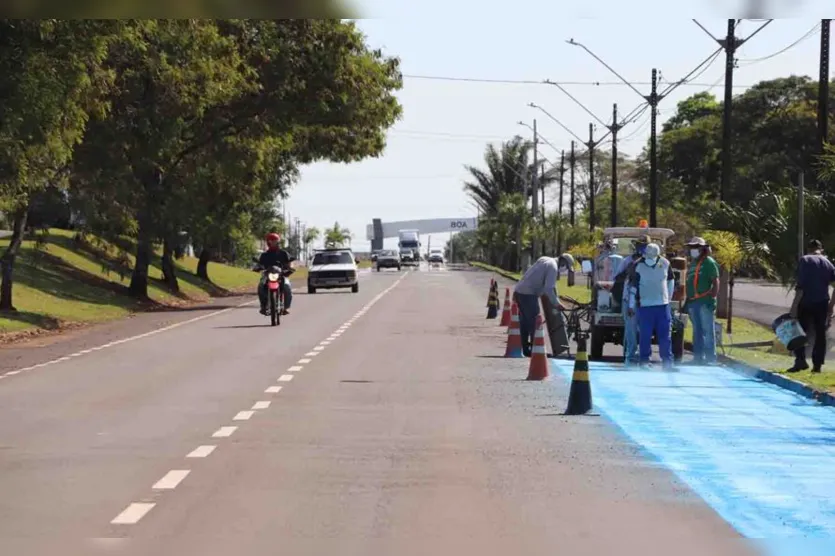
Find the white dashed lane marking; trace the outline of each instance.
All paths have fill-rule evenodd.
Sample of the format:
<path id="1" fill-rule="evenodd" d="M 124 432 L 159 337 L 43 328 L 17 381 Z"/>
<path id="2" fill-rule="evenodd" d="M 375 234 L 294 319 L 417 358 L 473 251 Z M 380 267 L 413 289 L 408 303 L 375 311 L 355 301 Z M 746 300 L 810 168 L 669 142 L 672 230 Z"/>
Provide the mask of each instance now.
<path id="1" fill-rule="evenodd" d="M 134 524 L 141 520 L 155 505 L 155 503 L 132 503 L 121 513 L 110 522 L 113 524 Z"/>
<path id="2" fill-rule="evenodd" d="M 310 363 L 311 359 L 324 350 L 325 346 L 345 332 L 357 318 L 361 317 L 378 301 L 402 281 L 406 276 L 405 274 L 390 287 L 377 296 L 356 315 L 336 331 L 326 340 L 305 355 L 305 358 L 299 360 L 299 365 L 289 367 L 288 372 L 296 372 L 302 370 L 302 365 Z M 66 360 L 70 358 L 155 334 L 232 310 L 231 308 L 212 313 L 147 333 L 83 351 L 57 360 L 10 372 L 0 377 L 13 376 L 23 371 Z M 132 503 L 115 518 L 110 523 L 129 525 L 138 523 L 157 504 L 141 502 L 142 503 Z M 153 490 L 173 490 L 189 475 L 191 470 L 171 470 L 153 486 Z M 252 406 L 252 410 L 238 412 L 232 420 L 239 421 L 249 420 L 256 411 L 269 409 L 271 401 L 258 401 Z M 188 454 L 186 458 L 206 458 L 218 447 L 214 445 L 201 445 Z M 237 430 L 238 426 L 222 426 L 212 434 L 212 438 L 228 438 Z M 293 380 L 294 374 L 283 374 L 278 378 L 278 382 L 288 382 Z M 269 386 L 264 393 L 276 394 L 281 391 L 282 386 Z M 255 303 L 250 301 L 239 306 L 239 307 Z"/>
<path id="3" fill-rule="evenodd" d="M 217 447 L 213 445 L 202 445 L 197 448 L 190 453 L 185 457 L 190 458 L 204 458 L 209 456 Z"/>
<path id="4" fill-rule="evenodd" d="M 222 438 L 229 437 L 237 430 L 238 426 L 224 426 L 217 430 L 212 436 L 216 438 Z"/>
<path id="5" fill-rule="evenodd" d="M 145 333 L 111 342 L 98 346 L 80 351 L 49 361 L 7 372 L 2 376 L 13 376 L 22 372 L 40 368 L 67 361 L 79 356 L 88 354 L 92 352 L 97 351 L 148 337 L 215 316 L 226 313 L 241 307 L 253 304 L 257 301 L 249 301 L 236 306 L 213 312 L 197 317 L 177 323 Z"/>
<path id="6" fill-rule="evenodd" d="M 168 490 L 175 489 L 186 477 L 191 472 L 188 470 L 171 470 L 161 479 L 151 487 L 156 490 Z"/>

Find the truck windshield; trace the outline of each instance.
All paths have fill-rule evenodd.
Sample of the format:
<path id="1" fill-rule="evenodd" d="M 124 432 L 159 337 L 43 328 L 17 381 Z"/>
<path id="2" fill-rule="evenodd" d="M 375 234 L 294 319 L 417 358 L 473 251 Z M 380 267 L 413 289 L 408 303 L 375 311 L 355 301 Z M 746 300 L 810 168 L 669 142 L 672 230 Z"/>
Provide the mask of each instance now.
<path id="1" fill-rule="evenodd" d="M 418 242 L 416 241 L 401 241 L 400 243 L 400 247 L 406 249 L 413 249 L 418 248 Z"/>

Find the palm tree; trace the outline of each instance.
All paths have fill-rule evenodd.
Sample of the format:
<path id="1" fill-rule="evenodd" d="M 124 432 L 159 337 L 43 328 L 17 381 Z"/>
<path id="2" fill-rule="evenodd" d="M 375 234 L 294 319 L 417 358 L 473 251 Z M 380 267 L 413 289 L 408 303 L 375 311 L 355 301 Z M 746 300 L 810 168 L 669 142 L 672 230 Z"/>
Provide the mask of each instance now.
<path id="1" fill-rule="evenodd" d="M 464 190 L 473 200 L 483 214 L 488 216 L 497 214 L 502 196 L 518 193 L 527 193 L 526 198 L 531 198 L 531 178 L 536 168 L 541 173 L 537 184 L 542 188 L 558 181 L 560 175 L 555 168 L 542 173 L 544 161 L 539 161 L 535 169 L 531 160 L 532 143 L 517 135 L 509 141 L 503 142 L 498 150 L 492 143 L 486 147 L 484 158 L 486 171 L 469 165 L 465 167 L 474 180 L 465 182 Z"/>
<path id="2" fill-rule="evenodd" d="M 521 213 L 531 211 L 525 208 L 532 192 L 531 188 L 532 176 L 539 172 L 538 186 L 545 187 L 559 180 L 559 173 L 554 168 L 542 174 L 544 161 L 533 164 L 531 160 L 532 143 L 518 136 L 504 143 L 498 148 L 492 144 L 487 146 L 484 157 L 486 171 L 469 165 L 465 167 L 474 180 L 465 182 L 464 189 L 478 208 L 484 221 L 495 219 L 498 227 L 510 226 L 497 234 L 507 236 L 512 245 L 515 244 L 515 256 L 512 252 L 508 261 L 506 247 L 492 250 L 490 256 L 492 265 L 504 262 L 514 269 L 519 268 L 522 250 L 523 222 Z M 485 230 L 485 234 L 493 233 Z"/>
<path id="3" fill-rule="evenodd" d="M 321 233 L 319 229 L 315 227 L 311 227 L 306 229 L 302 240 L 304 247 L 305 257 L 309 253 L 310 249 L 310 245 L 320 237 Z"/>
<path id="4" fill-rule="evenodd" d="M 347 242 L 350 244 L 352 235 L 349 229 L 340 227 L 339 223 L 335 222 L 334 227 L 325 229 L 324 234 L 326 248 L 341 247 Z"/>

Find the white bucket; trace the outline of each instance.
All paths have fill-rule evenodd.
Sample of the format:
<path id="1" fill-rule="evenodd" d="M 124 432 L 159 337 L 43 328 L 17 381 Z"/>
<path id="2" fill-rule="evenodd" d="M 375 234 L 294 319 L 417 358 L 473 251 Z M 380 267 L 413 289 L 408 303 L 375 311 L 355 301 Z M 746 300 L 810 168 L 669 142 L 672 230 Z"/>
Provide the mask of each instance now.
<path id="1" fill-rule="evenodd" d="M 785 318 L 774 329 L 776 335 L 778 339 L 790 352 L 800 348 L 805 347 L 807 340 L 805 333 L 799 322 L 795 319 Z"/>

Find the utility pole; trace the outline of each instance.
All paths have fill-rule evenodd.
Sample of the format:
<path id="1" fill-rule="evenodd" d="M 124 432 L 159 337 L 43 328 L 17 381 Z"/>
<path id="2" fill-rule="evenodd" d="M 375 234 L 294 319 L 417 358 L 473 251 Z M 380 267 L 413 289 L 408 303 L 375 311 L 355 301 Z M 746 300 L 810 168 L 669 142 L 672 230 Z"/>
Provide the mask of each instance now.
<path id="1" fill-rule="evenodd" d="M 617 137 L 620 127 L 618 123 L 618 108 L 616 102 L 613 107 L 613 117 L 611 130 L 613 143 L 612 150 L 612 163 L 611 194 L 611 227 L 617 227 L 617 216 L 618 174 L 618 156 Z"/>
<path id="2" fill-rule="evenodd" d="M 732 159 L 731 152 L 733 83 L 736 50 L 742 43 L 735 36 L 736 19 L 728 19 L 727 28 L 727 35 L 725 39 L 717 42 L 725 49 L 726 57 L 723 126 L 722 151 L 722 168 L 720 194 L 719 196 L 720 202 L 724 202 L 730 187 L 732 169 L 731 164 Z"/>
<path id="3" fill-rule="evenodd" d="M 657 91 L 657 69 L 652 69 L 651 94 L 647 99 L 649 103 L 651 112 L 651 128 L 650 151 L 650 227 L 657 227 L 658 178 L 657 157 L 657 107 L 659 99 Z"/>
<path id="4" fill-rule="evenodd" d="M 564 149 L 561 153 L 561 159 L 559 172 L 560 172 L 559 192 L 558 209 L 558 213 L 561 218 L 563 214 L 563 207 L 564 185 L 564 175 L 567 170 L 565 166 L 565 152 Z"/>
<path id="5" fill-rule="evenodd" d="M 589 208 L 590 212 L 589 223 L 590 231 L 594 230 L 596 224 L 595 205 L 594 162 L 594 154 L 595 144 L 593 135 L 594 133 L 594 127 L 591 122 L 589 125 L 589 141 L 588 145 L 589 151 Z"/>
<path id="6" fill-rule="evenodd" d="M 531 174 L 532 217 L 532 222 L 536 222 L 539 210 L 538 173 L 538 143 L 537 122 L 534 118 L 533 125 L 533 170 Z M 531 261 L 539 251 L 539 240 L 536 233 L 533 234 L 531 249 Z"/>
<path id="7" fill-rule="evenodd" d="M 575 148 L 575 141 L 572 140 L 571 144 L 570 165 L 570 224 L 573 228 L 575 225 L 575 165 L 576 161 Z"/>
<path id="8" fill-rule="evenodd" d="M 831 19 L 823 19 L 821 31 L 820 66 L 818 116 L 819 150 L 820 154 L 825 154 L 825 146 L 828 142 L 829 87 L 830 73 L 829 68 Z"/>

